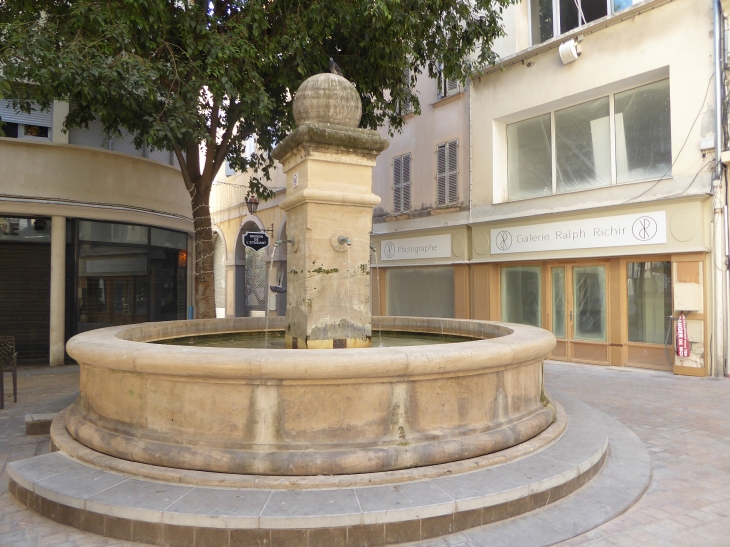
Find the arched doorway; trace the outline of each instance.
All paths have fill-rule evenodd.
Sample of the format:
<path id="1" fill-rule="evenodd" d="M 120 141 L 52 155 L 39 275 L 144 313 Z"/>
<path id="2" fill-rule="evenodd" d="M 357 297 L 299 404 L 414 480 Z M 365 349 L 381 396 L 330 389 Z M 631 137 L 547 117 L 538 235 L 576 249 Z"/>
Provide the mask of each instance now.
<path id="1" fill-rule="evenodd" d="M 241 228 L 236 243 L 236 316 L 265 316 L 268 293 L 267 278 L 267 264 L 266 260 L 268 249 L 263 249 L 256 251 L 243 245 L 243 235 L 248 232 L 260 232 L 264 230 L 254 221 L 247 221 Z"/>

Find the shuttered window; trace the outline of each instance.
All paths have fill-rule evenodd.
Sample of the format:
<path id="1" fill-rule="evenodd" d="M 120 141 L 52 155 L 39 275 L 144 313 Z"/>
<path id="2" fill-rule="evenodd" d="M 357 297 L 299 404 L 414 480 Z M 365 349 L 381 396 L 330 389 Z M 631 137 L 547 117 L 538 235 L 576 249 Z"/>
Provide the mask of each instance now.
<path id="1" fill-rule="evenodd" d="M 45 127 L 52 127 L 52 109 L 47 111 L 41 111 L 38 104 L 32 103 L 33 111 L 29 114 L 22 112 L 16 112 L 12 104 L 12 100 L 3 98 L 0 102 L 0 117 L 3 122 L 18 123 L 29 125 L 35 125 Z"/>
<path id="2" fill-rule="evenodd" d="M 409 153 L 394 158 L 393 163 L 393 179 L 394 201 L 394 212 L 396 214 L 410 211 L 411 205 L 411 154 Z"/>
<path id="3" fill-rule="evenodd" d="M 438 145 L 437 150 L 437 205 L 443 206 L 457 203 L 458 195 L 458 140 L 453 140 L 448 142 Z"/>
<path id="4" fill-rule="evenodd" d="M 439 87 L 439 98 L 443 98 L 448 97 L 455 94 L 459 92 L 460 88 L 458 81 L 444 78 L 440 78 Z"/>

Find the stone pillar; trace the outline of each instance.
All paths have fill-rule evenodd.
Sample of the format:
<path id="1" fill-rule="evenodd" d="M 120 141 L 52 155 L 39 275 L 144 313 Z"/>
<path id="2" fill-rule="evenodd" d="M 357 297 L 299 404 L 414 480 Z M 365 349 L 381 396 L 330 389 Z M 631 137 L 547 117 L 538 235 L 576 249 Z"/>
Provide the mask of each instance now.
<path id="1" fill-rule="evenodd" d="M 344 78 L 333 74 L 319 74 L 308 79 L 301 85 L 294 99 L 294 116 L 298 126 L 273 152 L 273 157 L 282 163 L 287 179 L 286 199 L 279 205 L 287 214 L 287 236 L 294 242 L 287 245 L 287 282 L 286 347 L 319 349 L 369 346 L 371 337 L 369 248 L 373 209 L 381 200 L 372 191 L 372 171 L 377 157 L 388 145 L 388 141 L 374 131 L 358 128 L 362 109 L 360 98 L 354 86 Z"/>
<path id="2" fill-rule="evenodd" d="M 50 343 L 49 364 L 52 366 L 64 364 L 65 356 L 65 290 L 66 280 L 65 276 L 66 270 L 66 218 L 62 216 L 53 216 L 51 228 L 51 272 L 50 295 Z"/>

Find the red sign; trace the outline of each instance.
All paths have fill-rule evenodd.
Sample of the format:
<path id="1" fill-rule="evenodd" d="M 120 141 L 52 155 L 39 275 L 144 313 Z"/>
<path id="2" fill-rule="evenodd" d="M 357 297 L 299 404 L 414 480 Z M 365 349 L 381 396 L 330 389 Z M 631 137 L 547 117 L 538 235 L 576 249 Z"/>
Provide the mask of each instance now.
<path id="1" fill-rule="evenodd" d="M 677 320 L 676 334 L 677 346 L 677 355 L 681 357 L 689 357 L 690 353 L 690 343 L 688 339 L 686 319 L 684 314 L 681 313 Z"/>

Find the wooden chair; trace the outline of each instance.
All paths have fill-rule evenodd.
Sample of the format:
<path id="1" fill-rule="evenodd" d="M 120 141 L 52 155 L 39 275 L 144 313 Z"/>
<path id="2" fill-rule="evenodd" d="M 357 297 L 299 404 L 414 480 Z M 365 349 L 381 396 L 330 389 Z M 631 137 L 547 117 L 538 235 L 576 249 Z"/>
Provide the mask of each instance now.
<path id="1" fill-rule="evenodd" d="M 0 409 L 4 409 L 4 399 L 5 395 L 4 388 L 4 376 L 6 372 L 12 372 L 13 389 L 14 403 L 17 403 L 17 353 L 15 350 L 15 341 L 13 336 L 0 336 Z"/>

